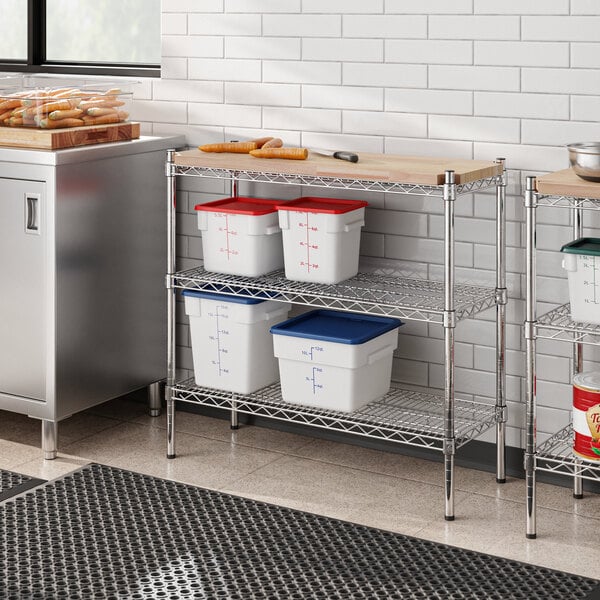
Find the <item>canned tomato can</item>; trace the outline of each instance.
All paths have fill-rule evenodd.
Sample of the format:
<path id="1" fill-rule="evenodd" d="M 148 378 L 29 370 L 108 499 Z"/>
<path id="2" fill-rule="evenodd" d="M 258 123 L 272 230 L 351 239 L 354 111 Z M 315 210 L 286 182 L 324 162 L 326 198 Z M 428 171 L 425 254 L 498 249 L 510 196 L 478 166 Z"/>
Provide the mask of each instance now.
<path id="1" fill-rule="evenodd" d="M 573 450 L 574 454 L 584 459 L 592 461 L 600 461 L 600 372 L 590 372 L 576 374 L 573 379 L 573 425 L 574 435 Z"/>

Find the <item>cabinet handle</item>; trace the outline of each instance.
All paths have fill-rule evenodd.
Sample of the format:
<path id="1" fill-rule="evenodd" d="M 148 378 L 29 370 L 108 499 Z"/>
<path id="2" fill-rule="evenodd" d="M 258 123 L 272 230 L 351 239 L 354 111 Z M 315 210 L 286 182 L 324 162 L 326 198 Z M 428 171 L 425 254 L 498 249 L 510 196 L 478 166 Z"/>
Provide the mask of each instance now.
<path id="1" fill-rule="evenodd" d="M 40 199 L 38 195 L 31 195 L 29 194 L 25 196 L 25 228 L 26 232 L 31 233 L 39 234 L 40 230 L 39 223 L 39 201 Z"/>

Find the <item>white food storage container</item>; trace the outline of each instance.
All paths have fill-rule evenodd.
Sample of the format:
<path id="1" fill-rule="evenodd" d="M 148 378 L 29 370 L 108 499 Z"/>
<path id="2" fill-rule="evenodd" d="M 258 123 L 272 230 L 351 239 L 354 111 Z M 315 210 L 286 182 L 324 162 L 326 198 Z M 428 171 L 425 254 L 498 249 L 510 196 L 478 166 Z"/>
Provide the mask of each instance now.
<path id="1" fill-rule="evenodd" d="M 286 318 L 292 305 L 287 303 L 228 295 L 211 292 L 183 290 L 186 313 L 189 317 L 195 380 L 197 385 L 243 394 L 249 394 L 265 386 L 276 382 L 279 378 L 278 364 L 273 351 L 273 341 L 269 328 Z"/>
<path id="2" fill-rule="evenodd" d="M 390 388 L 393 354 L 398 342 L 398 327 L 403 324 L 397 319 L 324 310 L 316 310 L 308 312 L 272 327 L 275 355 L 278 359 L 283 400 L 290 403 L 348 412 L 356 410 L 371 401 L 383 396 Z"/>
<path id="3" fill-rule="evenodd" d="M 594 324 L 600 324 L 600 238 L 583 237 L 564 245 L 561 249 L 563 256 L 562 266 L 567 271 L 568 277 L 571 317 L 573 321 Z"/>
<path id="4" fill-rule="evenodd" d="M 255 277 L 283 268 L 283 251 L 281 230 L 279 226 L 277 207 L 283 201 L 255 198 L 238 197 L 219 200 L 194 206 L 198 216 L 198 227 L 202 233 L 202 245 L 205 270 L 214 272 Z"/>
<path id="5" fill-rule="evenodd" d="M 286 278 L 297 281 L 333 284 L 357 275 L 359 258 L 361 228 L 364 224 L 364 207 L 369 204 L 364 201 L 343 200 L 313 197 L 304 197 L 279 206 L 279 222 L 283 235 L 284 262 Z"/>

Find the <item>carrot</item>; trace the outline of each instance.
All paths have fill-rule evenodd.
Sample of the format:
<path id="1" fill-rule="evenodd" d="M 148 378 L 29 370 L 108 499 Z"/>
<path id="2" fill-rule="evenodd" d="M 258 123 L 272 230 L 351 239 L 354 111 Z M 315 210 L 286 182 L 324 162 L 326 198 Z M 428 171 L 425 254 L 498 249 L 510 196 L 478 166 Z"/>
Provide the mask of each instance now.
<path id="1" fill-rule="evenodd" d="M 0 103 L 0 111 L 7 111 L 5 110 L 16 108 L 21 106 L 23 102 L 19 99 L 7 99 L 1 102 Z"/>
<path id="2" fill-rule="evenodd" d="M 69 110 L 57 110 L 53 111 L 48 114 L 48 118 L 52 120 L 59 120 L 67 118 L 79 118 L 84 112 L 80 109 L 71 109 Z"/>
<path id="3" fill-rule="evenodd" d="M 279 138 L 272 138 L 262 146 L 262 149 L 273 148 L 279 148 L 283 146 L 283 141 Z"/>
<path id="4" fill-rule="evenodd" d="M 95 106 L 97 107 L 92 107 L 87 109 L 87 114 L 93 117 L 99 117 L 111 114 L 116 114 L 117 112 L 115 108 L 107 108 L 101 107 Z"/>
<path id="5" fill-rule="evenodd" d="M 23 126 L 23 119 L 19 117 L 11 117 L 6 121 L 10 127 L 18 127 Z"/>
<path id="6" fill-rule="evenodd" d="M 14 117 L 23 118 L 26 113 L 28 109 L 21 107 L 20 108 L 16 108 L 12 110 L 11 115 Z"/>
<path id="7" fill-rule="evenodd" d="M 68 99 L 61 99 L 44 103 L 39 105 L 38 103 L 36 113 L 39 114 L 46 114 L 58 110 L 70 110 L 78 107 L 79 99 L 72 98 Z"/>
<path id="8" fill-rule="evenodd" d="M 250 152 L 251 155 L 258 158 L 277 158 L 288 159 L 303 160 L 308 157 L 308 151 L 306 148 L 284 147 L 275 148 L 259 149 Z"/>
<path id="9" fill-rule="evenodd" d="M 71 87 L 67 87 L 65 88 L 61 88 L 50 91 L 49 95 L 56 98 L 67 97 L 75 95 L 80 93 L 79 89 Z"/>
<path id="10" fill-rule="evenodd" d="M 108 99 L 103 99 L 96 97 L 89 100 L 84 100 L 79 103 L 79 107 L 85 110 L 94 107 L 114 108 L 117 107 L 122 106 L 126 103 L 119 100 L 107 98 Z"/>
<path id="11" fill-rule="evenodd" d="M 12 110 L 9 110 L 5 111 L 0 114 L 0 121 L 3 121 L 11 117 L 12 115 Z"/>
<path id="12" fill-rule="evenodd" d="M 58 128 L 63 128 L 83 126 L 85 122 L 81 119 L 73 118 L 67 118 L 59 120 L 53 120 L 46 118 L 38 119 L 36 121 L 41 128 L 49 129 Z"/>
<path id="13" fill-rule="evenodd" d="M 82 119 L 85 125 L 101 125 L 121 122 L 123 120 L 117 112 L 112 114 L 96 117 L 85 115 Z"/>
<path id="14" fill-rule="evenodd" d="M 272 137 L 263 137 L 261 138 L 256 138 L 248 141 L 250 141 L 256 143 L 257 147 L 257 148 L 261 148 L 267 143 L 273 139 Z"/>
<path id="15" fill-rule="evenodd" d="M 215 152 L 248 153 L 257 149 L 257 144 L 253 141 L 248 142 L 227 142 L 201 145 L 199 149 L 204 152 Z"/>

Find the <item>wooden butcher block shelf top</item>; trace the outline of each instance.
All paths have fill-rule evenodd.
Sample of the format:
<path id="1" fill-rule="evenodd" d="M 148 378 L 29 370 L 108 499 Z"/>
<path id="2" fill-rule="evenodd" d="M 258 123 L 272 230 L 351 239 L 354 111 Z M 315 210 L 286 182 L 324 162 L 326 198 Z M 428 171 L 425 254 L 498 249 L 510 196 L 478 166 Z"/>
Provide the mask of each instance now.
<path id="1" fill-rule="evenodd" d="M 23 128 L 0 127 L 0 146 L 7 147 L 53 150 L 63 149 L 92 144 L 119 142 L 140 138 L 140 123 L 132 122 L 121 122 L 121 123 L 54 129 L 49 130 L 45 129 L 22 127 Z"/>
<path id="2" fill-rule="evenodd" d="M 536 189 L 540 194 L 560 196 L 600 199 L 600 183 L 585 180 L 576 175 L 572 168 L 570 168 L 550 173 L 536 178 Z"/>
<path id="3" fill-rule="evenodd" d="M 307 160 L 268 159 L 256 158 L 246 154 L 222 153 L 209 153 L 194 149 L 175 153 L 174 160 L 176 165 L 191 167 L 271 173 L 320 177 L 330 177 L 354 180 L 375 181 L 427 185 L 443 185 L 446 170 L 455 170 L 455 183 L 462 184 L 502 174 L 502 166 L 494 162 L 486 161 L 402 156 L 382 154 L 359 153 L 359 163 L 354 163 L 310 153 Z"/>

